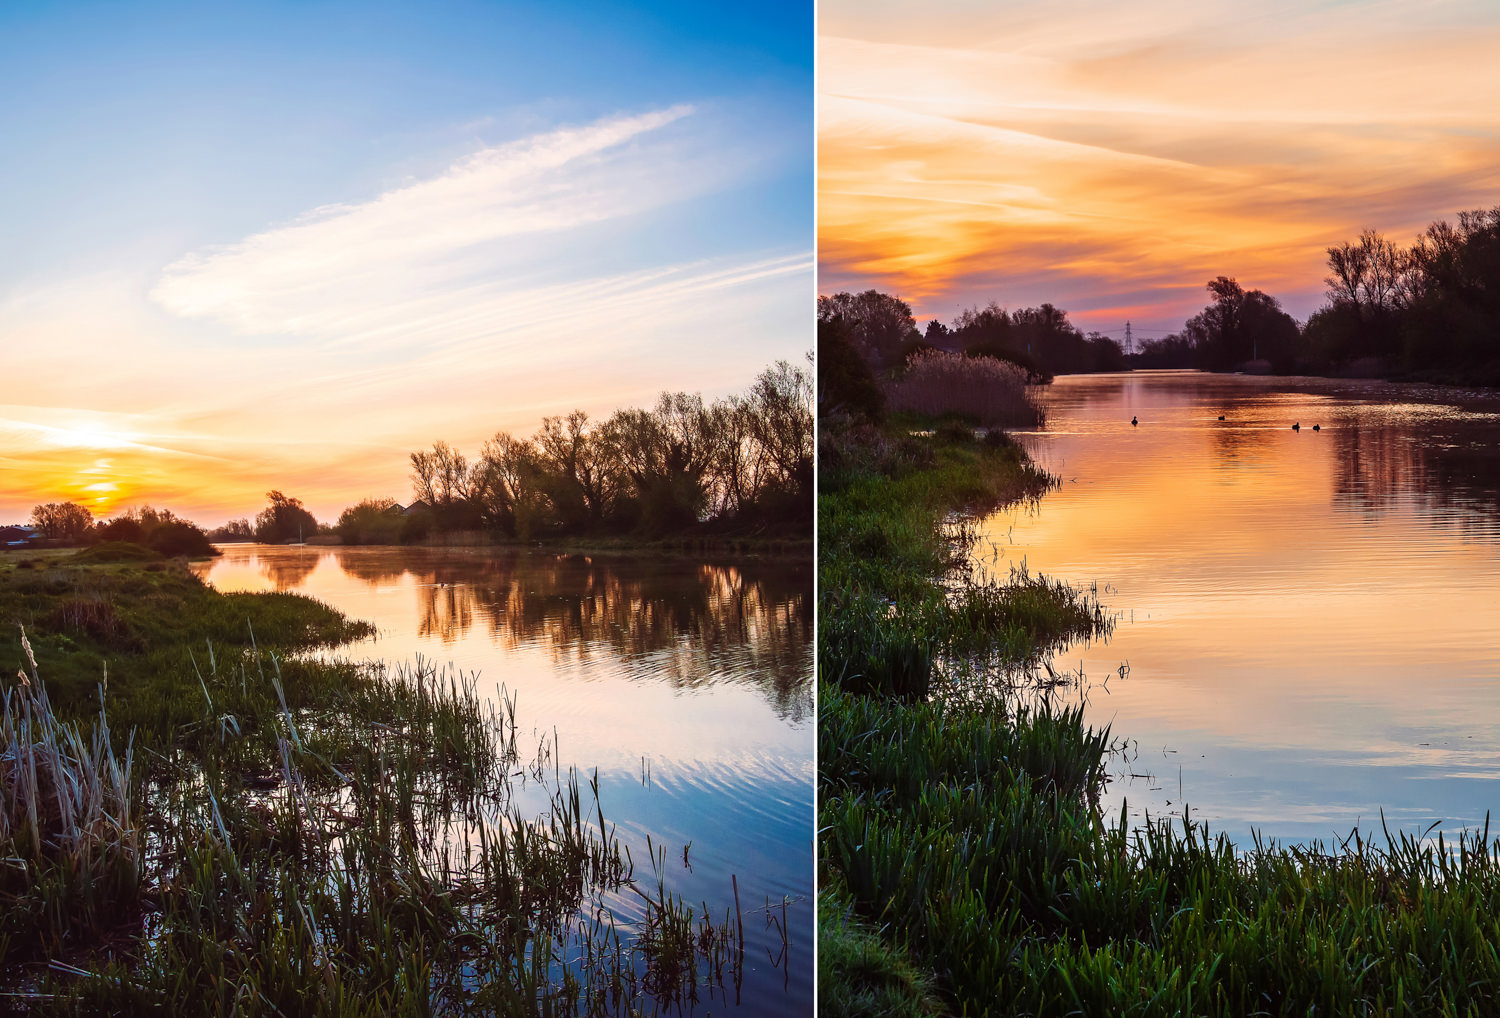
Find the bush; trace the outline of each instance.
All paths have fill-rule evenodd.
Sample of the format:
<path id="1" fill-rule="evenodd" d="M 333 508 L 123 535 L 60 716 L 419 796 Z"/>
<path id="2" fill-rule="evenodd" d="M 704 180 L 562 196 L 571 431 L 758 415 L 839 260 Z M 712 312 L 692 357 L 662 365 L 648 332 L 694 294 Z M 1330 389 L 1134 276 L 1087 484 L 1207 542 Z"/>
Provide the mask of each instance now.
<path id="1" fill-rule="evenodd" d="M 214 557 L 220 553 L 213 547 L 206 533 L 192 523 L 182 520 L 172 520 L 158 525 L 149 532 L 146 542 L 149 548 L 165 556 L 172 557 L 185 556 L 191 558 Z"/>
<path id="2" fill-rule="evenodd" d="M 406 519 L 403 511 L 392 499 L 367 499 L 343 511 L 335 529 L 344 544 L 351 545 L 375 544 L 390 545 L 400 542 Z"/>

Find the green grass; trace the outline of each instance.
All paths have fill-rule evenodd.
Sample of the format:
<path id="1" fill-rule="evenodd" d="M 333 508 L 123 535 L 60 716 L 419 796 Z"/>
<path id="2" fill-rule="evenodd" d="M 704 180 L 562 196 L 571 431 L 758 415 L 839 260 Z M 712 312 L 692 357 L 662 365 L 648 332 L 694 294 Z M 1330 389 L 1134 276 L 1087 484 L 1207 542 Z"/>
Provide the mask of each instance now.
<path id="1" fill-rule="evenodd" d="M 1500 1013 L 1500 845 L 1484 831 L 1430 844 L 1402 835 L 1335 845 L 1260 846 L 1243 853 L 1194 822 L 1132 830 L 1103 820 L 1096 805 L 1111 733 L 1086 726 L 1080 711 L 1013 679 L 1031 655 L 1061 639 L 1106 633 L 1109 619 L 1089 596 L 1035 577 L 1016 577 L 1018 588 L 973 593 L 962 575 L 964 546 L 943 536 L 946 513 L 988 493 L 1036 491 L 1035 474 L 1012 452 L 944 430 L 913 441 L 908 424 L 881 434 L 855 435 L 868 449 L 841 449 L 820 506 L 819 879 L 836 897 L 820 902 L 823 1001 L 854 1014 L 895 986 L 888 1013 L 919 1014 L 930 994 L 949 1013 L 1009 1015 L 1484 1015 Z"/>
<path id="2" fill-rule="evenodd" d="M 517 747 L 514 700 L 480 698 L 474 678 L 413 666 L 359 665 L 289 652 L 335 644 L 369 630 L 311 599 L 286 594 L 220 595 L 178 566 L 145 558 L 106 562 L 48 554 L 0 565 L 0 609 L 10 613 L 24 677 L 0 681 L 0 1006 L 31 1014 L 624 1014 L 682 1007 L 744 975 L 739 924 L 695 910 L 666 889 L 664 854 L 640 873 L 599 801 L 596 781 L 557 767 L 548 745 L 527 758 Z M 638 899 L 636 924 L 617 922 L 608 904 L 626 896 Z M 523 811 L 517 804 L 524 788 L 540 788 L 545 806 Z M 109 606 L 83 615 L 77 603 Z"/>
<path id="3" fill-rule="evenodd" d="M 18 635 L 24 626 L 57 709 L 65 714 L 92 708 L 107 665 L 111 690 L 125 697 L 164 701 L 167 712 L 197 687 L 189 655 L 211 643 L 222 650 L 248 647 L 253 643 L 288 651 L 334 646 L 374 632 L 370 624 L 349 619 L 317 600 L 293 593 L 222 594 L 210 588 L 180 561 L 110 555 L 98 562 L 101 546 L 80 552 L 0 552 L 0 667 L 7 676 L 27 666 Z M 147 727 L 130 706 L 117 707 L 112 699 L 111 710 L 118 727 Z M 160 719 L 163 729 L 174 724 L 169 715 Z"/>

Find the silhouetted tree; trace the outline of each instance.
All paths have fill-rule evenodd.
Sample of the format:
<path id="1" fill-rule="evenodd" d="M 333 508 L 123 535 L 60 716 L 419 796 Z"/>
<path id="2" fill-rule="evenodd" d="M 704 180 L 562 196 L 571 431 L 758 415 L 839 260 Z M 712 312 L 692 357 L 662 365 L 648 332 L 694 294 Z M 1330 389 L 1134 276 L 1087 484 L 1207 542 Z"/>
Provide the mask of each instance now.
<path id="1" fill-rule="evenodd" d="M 689 528 L 701 520 L 707 501 L 709 471 L 721 455 L 724 436 L 718 412 L 704 405 L 700 394 L 662 393 L 653 411 L 621 410 L 611 417 L 608 426 L 609 441 L 617 460 L 632 482 L 643 530 L 656 534 Z"/>
<path id="2" fill-rule="evenodd" d="M 93 527 L 93 516 L 85 506 L 71 501 L 36 505 L 31 512 L 30 523 L 40 529 L 47 538 L 72 542 L 80 541 L 89 535 Z"/>
<path id="3" fill-rule="evenodd" d="M 223 525 L 209 532 L 209 537 L 212 541 L 222 543 L 244 542 L 254 540 L 254 530 L 248 519 L 243 518 L 228 521 Z"/>
<path id="4" fill-rule="evenodd" d="M 818 397 L 818 413 L 820 417 L 841 413 L 873 419 L 881 417 L 885 397 L 876 383 L 870 366 L 858 353 L 849 337 L 849 330 L 840 316 L 826 318 L 820 316 L 817 327 Z"/>
<path id="5" fill-rule="evenodd" d="M 267 492 L 268 505 L 256 516 L 255 527 L 256 540 L 265 543 L 283 543 L 294 540 L 302 540 L 317 533 L 318 525 L 316 520 L 299 499 L 287 496 L 278 490 Z"/>
<path id="6" fill-rule="evenodd" d="M 871 289 L 858 294 L 844 292 L 819 297 L 817 315 L 819 322 L 841 318 L 848 332 L 849 340 L 875 371 L 886 370 L 899 365 L 902 345 L 920 337 L 909 305 L 899 298 Z"/>
<path id="7" fill-rule="evenodd" d="M 924 335 L 924 339 L 929 346 L 935 349 L 948 349 L 954 341 L 952 333 L 939 319 L 933 319 L 928 322 Z"/>
<path id="8" fill-rule="evenodd" d="M 1247 291 L 1231 277 L 1219 276 L 1206 285 L 1214 301 L 1185 324 L 1183 335 L 1195 350 L 1199 366 L 1211 371 L 1227 371 L 1249 362 L 1266 359 L 1278 370 L 1288 369 L 1296 355 L 1299 333 L 1294 319 L 1285 313 L 1276 299 L 1259 290 Z"/>
<path id="9" fill-rule="evenodd" d="M 347 508 L 342 512 L 335 529 L 343 543 L 351 545 L 374 544 L 398 544 L 405 521 L 405 515 L 402 509 L 392 498 L 364 499 L 355 505 Z"/>
<path id="10" fill-rule="evenodd" d="M 627 485 L 627 477 L 612 455 L 607 436 L 588 426 L 588 415 L 580 409 L 565 417 L 546 417 L 535 439 L 539 483 L 551 506 L 554 519 L 563 529 L 575 531 L 594 529 L 617 512 L 619 500 Z"/>
<path id="11" fill-rule="evenodd" d="M 210 536 L 194 523 L 177 516 L 169 510 L 154 508 L 148 505 L 128 510 L 120 515 L 95 527 L 95 537 L 101 540 L 132 542 L 152 549 L 166 556 L 207 557 L 218 553 L 212 546 Z"/>

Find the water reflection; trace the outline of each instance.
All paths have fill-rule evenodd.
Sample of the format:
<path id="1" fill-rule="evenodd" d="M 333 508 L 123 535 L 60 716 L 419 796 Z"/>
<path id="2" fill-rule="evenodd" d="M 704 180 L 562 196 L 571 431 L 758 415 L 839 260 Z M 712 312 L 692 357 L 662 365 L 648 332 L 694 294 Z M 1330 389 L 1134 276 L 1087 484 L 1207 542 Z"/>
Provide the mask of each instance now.
<path id="1" fill-rule="evenodd" d="M 765 695 L 779 716 L 799 722 L 812 717 L 812 692 L 808 672 L 812 622 L 809 569 L 799 562 L 713 564 L 667 558 L 648 562 L 634 557 L 536 554 L 518 551 L 290 547 L 270 549 L 248 546 L 244 555 L 276 591 L 302 589 L 321 563 L 375 590 L 399 586 L 413 591 L 415 634 L 450 647 L 480 631 L 502 649 L 544 645 L 558 659 L 586 664 L 601 654 L 640 681 L 660 681 L 681 689 L 698 689 L 729 681 L 753 684 Z M 233 562 L 211 573 L 216 586 L 236 585 Z"/>
<path id="2" fill-rule="evenodd" d="M 480 690 L 515 698 L 521 738 L 556 748 L 555 762 L 597 777 L 605 813 L 638 860 L 647 859 L 647 846 L 691 846 L 691 866 L 670 867 L 669 889 L 721 916 L 732 903 L 732 875 L 747 909 L 790 897 L 794 956 L 808 960 L 788 973 L 767 961 L 781 949 L 779 936 L 746 918 L 747 958 L 745 1013 L 797 1015 L 811 1011 L 813 773 L 811 561 L 698 561 L 670 556 L 587 556 L 490 549 L 227 546 L 221 558 L 197 567 L 220 590 L 294 590 L 323 599 L 346 613 L 376 623 L 379 636 L 338 649 L 341 656 L 403 662 L 420 656 L 479 675 Z"/>
<path id="3" fill-rule="evenodd" d="M 1278 837 L 1326 837 L 1384 814 L 1398 823 L 1480 823 L 1500 802 L 1500 406 L 1478 395 L 1391 384 L 1143 372 L 1130 376 L 1067 377 L 1044 390 L 1048 427 L 1024 438 L 1036 457 L 1064 479 L 1034 514 L 1012 510 L 988 520 L 982 554 L 997 574 L 1024 559 L 1033 570 L 1079 583 L 1099 583 L 1105 605 L 1124 614 L 1108 644 L 1062 650 L 1053 664 L 1102 680 L 1128 661 L 1131 678 L 1094 691 L 1090 716 L 1136 742 L 1108 796 L 1113 808 L 1155 815 L 1180 812 L 1184 797 L 1196 815 L 1243 839 L 1252 826 Z"/>

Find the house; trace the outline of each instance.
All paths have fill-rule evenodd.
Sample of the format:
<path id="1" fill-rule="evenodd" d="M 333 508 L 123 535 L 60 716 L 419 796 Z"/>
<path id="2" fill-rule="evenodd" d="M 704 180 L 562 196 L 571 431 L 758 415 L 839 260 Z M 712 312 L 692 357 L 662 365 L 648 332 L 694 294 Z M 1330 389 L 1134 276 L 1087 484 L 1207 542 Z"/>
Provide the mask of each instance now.
<path id="1" fill-rule="evenodd" d="M 8 526 L 0 526 L 0 547 L 25 547 L 38 543 L 44 536 L 39 528 L 27 525 L 12 525 Z"/>

